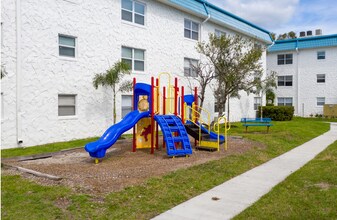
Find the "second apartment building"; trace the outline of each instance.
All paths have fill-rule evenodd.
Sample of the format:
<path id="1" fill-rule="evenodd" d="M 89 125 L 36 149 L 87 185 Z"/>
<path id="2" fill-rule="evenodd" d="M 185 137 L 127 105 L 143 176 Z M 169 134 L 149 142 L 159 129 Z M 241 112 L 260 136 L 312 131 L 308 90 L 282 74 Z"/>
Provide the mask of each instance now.
<path id="1" fill-rule="evenodd" d="M 321 36 L 304 37 L 295 39 L 277 41 L 269 48 L 267 58 L 267 67 L 268 71 L 276 71 L 278 75 L 278 87 L 276 91 L 277 101 L 277 105 L 283 105 L 294 106 L 296 115 L 307 117 L 323 114 L 323 108 L 324 104 L 337 104 L 337 35 L 323 35 Z"/>

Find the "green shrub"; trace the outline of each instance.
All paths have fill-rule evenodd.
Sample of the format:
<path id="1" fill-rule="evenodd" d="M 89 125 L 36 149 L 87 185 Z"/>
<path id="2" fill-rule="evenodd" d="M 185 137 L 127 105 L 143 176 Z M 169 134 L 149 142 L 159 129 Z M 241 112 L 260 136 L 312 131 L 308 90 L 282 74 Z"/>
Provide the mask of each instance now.
<path id="1" fill-rule="evenodd" d="M 292 106 L 262 106 L 263 113 L 263 117 L 266 118 L 270 118 L 275 121 L 291 121 L 294 113 L 294 107 Z M 260 105 L 258 113 L 258 117 L 261 117 L 261 107 Z"/>

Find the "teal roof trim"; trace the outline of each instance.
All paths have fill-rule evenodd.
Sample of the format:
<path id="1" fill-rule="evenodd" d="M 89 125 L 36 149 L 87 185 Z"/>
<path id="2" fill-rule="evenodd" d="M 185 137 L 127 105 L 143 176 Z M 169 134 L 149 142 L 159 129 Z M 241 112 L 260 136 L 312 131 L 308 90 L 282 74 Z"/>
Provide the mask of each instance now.
<path id="1" fill-rule="evenodd" d="M 228 27 L 232 29 L 237 30 L 250 36 L 255 37 L 266 42 L 272 42 L 271 35 L 270 37 L 270 32 L 255 25 L 247 21 L 216 6 L 204 0 L 169 0 L 170 3 L 189 11 L 191 11 L 202 16 L 207 17 L 209 12 L 211 16 L 210 20 L 213 20 L 222 23 Z"/>
<path id="2" fill-rule="evenodd" d="M 332 47 L 337 46 L 337 34 L 333 34 L 335 35 L 327 35 L 308 37 L 294 39 L 282 40 L 277 40 L 268 50 L 268 52 L 289 51 L 289 50 L 304 49 L 316 48 L 325 47 Z"/>

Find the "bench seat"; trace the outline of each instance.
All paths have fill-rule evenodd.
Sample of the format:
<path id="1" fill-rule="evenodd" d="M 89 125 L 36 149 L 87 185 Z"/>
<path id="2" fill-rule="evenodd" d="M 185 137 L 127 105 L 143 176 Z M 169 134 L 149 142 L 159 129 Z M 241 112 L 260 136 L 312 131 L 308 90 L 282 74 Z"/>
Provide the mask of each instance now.
<path id="1" fill-rule="evenodd" d="M 272 126 L 272 124 L 262 123 L 264 124 L 260 123 L 262 124 L 243 124 L 243 126 Z"/>
<path id="2" fill-rule="evenodd" d="M 267 128 L 267 132 L 269 131 L 269 127 L 272 126 L 271 122 L 271 118 L 242 118 L 241 121 L 242 125 L 246 128 L 246 132 L 247 132 L 247 128 L 253 126 L 266 126 Z"/>

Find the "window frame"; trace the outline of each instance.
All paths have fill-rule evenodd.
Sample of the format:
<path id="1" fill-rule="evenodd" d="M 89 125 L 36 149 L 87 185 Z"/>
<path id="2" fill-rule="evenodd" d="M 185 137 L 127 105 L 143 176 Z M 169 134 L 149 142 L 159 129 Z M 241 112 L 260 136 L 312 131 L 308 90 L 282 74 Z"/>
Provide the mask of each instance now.
<path id="1" fill-rule="evenodd" d="M 258 111 L 258 107 L 261 106 L 262 106 L 262 101 L 261 97 L 254 97 L 254 110 L 257 111 Z"/>
<path id="2" fill-rule="evenodd" d="M 194 71 L 193 70 L 193 67 L 191 66 L 193 61 L 195 61 L 198 65 L 199 60 L 197 59 L 190 58 L 186 57 L 184 57 L 184 77 L 190 77 L 194 78 L 198 77 L 197 73 L 196 72 Z M 186 59 L 189 63 L 189 67 L 185 67 L 185 61 Z M 189 74 L 185 74 L 185 70 L 187 69 L 189 70 Z M 195 75 L 193 75 L 193 72 L 194 72 L 195 72 Z"/>
<path id="3" fill-rule="evenodd" d="M 326 52 L 324 51 L 317 51 L 317 60 L 325 60 L 326 58 Z M 321 54 L 322 52 L 323 54 L 324 55 Z"/>
<path id="4" fill-rule="evenodd" d="M 66 94 L 60 93 L 62 94 L 58 94 L 58 117 L 72 117 L 77 116 L 77 94 Z M 74 108 L 74 114 L 72 115 L 60 115 L 60 107 L 71 107 L 73 106 Z M 74 97 L 74 104 L 72 105 L 60 105 L 60 97 Z"/>
<path id="5" fill-rule="evenodd" d="M 146 50 L 137 48 L 130 47 L 126 46 L 122 46 L 121 49 L 121 60 L 130 60 L 130 58 L 128 57 L 123 57 L 123 48 L 131 49 L 131 71 L 136 72 L 144 73 L 146 69 L 146 65 L 145 67 L 146 61 Z M 144 60 L 136 59 L 135 58 L 135 50 L 139 50 L 144 52 L 143 53 Z M 135 70 L 135 61 L 142 62 L 143 62 L 143 70 Z"/>
<path id="6" fill-rule="evenodd" d="M 325 103 L 325 97 L 316 97 L 316 106 L 319 107 L 323 107 Z M 320 102 L 319 99 L 322 99 Z"/>
<path id="7" fill-rule="evenodd" d="M 123 119 L 126 115 L 132 111 L 133 111 L 133 95 L 126 94 L 122 94 L 121 97 L 121 118 Z M 131 97 L 131 106 L 124 106 L 123 103 L 123 97 L 127 97 L 125 96 L 130 97 Z M 122 107 L 127 108 L 128 108 L 127 110 L 130 109 L 130 111 L 128 111 L 124 116 L 123 114 L 123 110 L 126 110 Z"/>
<path id="8" fill-rule="evenodd" d="M 216 37 L 217 35 L 218 38 L 222 36 L 226 36 L 226 32 L 224 31 L 218 30 L 220 29 L 215 29 L 214 33 Z"/>
<path id="9" fill-rule="evenodd" d="M 132 11 L 129 10 L 131 9 L 123 8 L 123 0 L 121 0 L 121 20 L 124 22 L 126 22 L 141 26 L 146 26 L 146 4 L 142 2 L 133 0 L 130 0 L 131 3 L 132 1 Z M 123 11 L 125 11 L 131 13 L 131 21 L 124 19 L 123 18 Z M 136 12 L 136 4 L 142 5 L 144 8 L 144 14 L 142 14 L 138 12 Z M 143 18 L 143 24 L 136 22 L 136 15 L 144 17 Z"/>
<path id="10" fill-rule="evenodd" d="M 292 87 L 293 85 L 293 75 L 285 75 L 281 76 L 278 76 L 278 78 L 277 85 L 283 87 L 283 86 L 286 87 Z M 287 78 L 291 77 L 291 80 L 287 79 Z M 283 78 L 282 80 L 279 78 Z"/>
<path id="11" fill-rule="evenodd" d="M 184 39 L 185 38 L 192 40 L 199 41 L 200 35 L 200 23 L 199 23 L 187 18 L 184 18 Z M 198 25 L 197 32 L 194 30 L 193 29 L 193 24 L 194 24 Z M 190 28 L 187 28 L 185 24 L 187 23 L 185 22 L 190 22 Z M 197 33 L 197 39 L 194 39 L 193 37 L 193 33 Z M 187 32 L 185 32 L 186 30 L 190 32 L 189 36 L 188 38 L 185 34 Z"/>
<path id="12" fill-rule="evenodd" d="M 277 100 L 277 105 L 280 106 L 293 106 L 293 97 L 278 97 Z M 292 105 L 287 105 L 287 103 L 289 104 L 290 102 L 287 102 L 287 100 L 291 100 L 291 104 Z M 283 99 L 283 102 L 280 102 L 280 99 Z"/>
<path id="13" fill-rule="evenodd" d="M 293 54 L 291 53 L 287 54 L 277 54 L 277 65 L 289 65 L 293 64 Z"/>
<path id="14" fill-rule="evenodd" d="M 217 113 L 219 112 L 219 104 L 217 100 L 215 98 L 214 101 L 214 112 Z"/>
<path id="15" fill-rule="evenodd" d="M 59 32 L 58 36 L 58 40 L 59 54 L 58 52 L 59 57 L 66 58 L 74 59 L 77 58 L 77 37 L 69 35 L 61 34 Z M 60 39 L 61 37 L 68 38 L 72 38 L 74 41 L 74 45 L 76 46 L 72 46 L 63 44 L 60 43 Z M 61 54 L 61 47 L 68 48 L 70 48 L 74 50 L 74 56 L 62 55 Z"/>
<path id="16" fill-rule="evenodd" d="M 316 82 L 320 84 L 322 84 L 326 82 L 326 74 L 316 74 Z M 324 77 L 319 77 L 319 76 L 323 76 Z"/>

